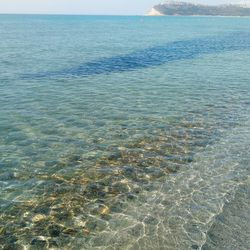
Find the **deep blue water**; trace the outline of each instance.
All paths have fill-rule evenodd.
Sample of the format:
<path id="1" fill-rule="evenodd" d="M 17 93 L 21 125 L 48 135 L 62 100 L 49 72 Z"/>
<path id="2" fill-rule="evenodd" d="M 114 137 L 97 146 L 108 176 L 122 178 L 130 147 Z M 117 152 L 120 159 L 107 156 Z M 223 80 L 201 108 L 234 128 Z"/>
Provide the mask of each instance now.
<path id="1" fill-rule="evenodd" d="M 0 188 L 0 247 L 7 249 L 21 248 L 37 249 L 247 249 L 249 245 L 250 222 L 247 211 L 250 205 L 249 197 L 250 85 L 250 23 L 248 18 L 192 17 L 137 17 L 0 15 Z"/>

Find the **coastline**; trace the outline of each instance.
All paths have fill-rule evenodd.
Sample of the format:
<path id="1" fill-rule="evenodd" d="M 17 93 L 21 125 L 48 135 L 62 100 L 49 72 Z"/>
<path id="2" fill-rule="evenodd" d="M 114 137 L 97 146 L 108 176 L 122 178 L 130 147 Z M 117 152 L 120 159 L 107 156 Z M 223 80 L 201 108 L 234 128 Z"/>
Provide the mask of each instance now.
<path id="1" fill-rule="evenodd" d="M 143 16 L 154 17 L 215 17 L 230 18 L 250 18 L 250 16 L 231 16 L 215 15 L 177 15 L 179 14 L 175 15 L 163 15 L 165 14 L 157 15 L 152 15 L 146 14 Z"/>

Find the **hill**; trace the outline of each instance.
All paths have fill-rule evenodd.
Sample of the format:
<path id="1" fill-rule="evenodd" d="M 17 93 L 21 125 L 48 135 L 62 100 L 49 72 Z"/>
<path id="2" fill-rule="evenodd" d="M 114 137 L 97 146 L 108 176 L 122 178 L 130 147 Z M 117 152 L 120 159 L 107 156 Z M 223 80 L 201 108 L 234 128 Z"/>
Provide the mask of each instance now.
<path id="1" fill-rule="evenodd" d="M 191 3 L 183 2 L 175 2 L 169 1 L 165 3 L 164 3 L 154 6 L 151 10 L 147 15 L 155 16 L 164 15 L 178 15 L 187 16 L 194 15 L 217 16 L 250 16 L 250 6 L 248 5 L 237 4 L 219 5 L 214 6 L 210 5 L 195 4 Z"/>

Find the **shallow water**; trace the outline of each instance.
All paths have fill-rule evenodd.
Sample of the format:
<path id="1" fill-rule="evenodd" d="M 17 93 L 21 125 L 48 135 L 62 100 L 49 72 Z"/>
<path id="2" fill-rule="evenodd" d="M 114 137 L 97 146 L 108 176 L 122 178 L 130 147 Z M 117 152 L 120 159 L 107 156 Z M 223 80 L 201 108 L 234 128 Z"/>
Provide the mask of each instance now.
<path id="1" fill-rule="evenodd" d="M 0 244 L 1 248 L 34 249 L 237 249 L 247 249 L 249 245 L 249 197 L 248 192 L 249 188 L 250 94 L 250 51 L 249 20 L 240 18 L 170 17 L 92 17 L 70 16 L 15 16 L 1 15 L 0 20 L 0 118 L 0 211 Z"/>

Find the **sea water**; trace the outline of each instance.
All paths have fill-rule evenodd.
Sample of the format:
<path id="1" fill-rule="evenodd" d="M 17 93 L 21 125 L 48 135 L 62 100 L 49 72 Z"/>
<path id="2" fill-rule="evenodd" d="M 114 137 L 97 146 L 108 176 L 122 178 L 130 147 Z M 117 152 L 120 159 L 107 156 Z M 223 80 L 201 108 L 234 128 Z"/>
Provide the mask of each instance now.
<path id="1" fill-rule="evenodd" d="M 250 182 L 249 178 L 250 146 L 250 24 L 249 18 L 197 17 L 143 17 L 0 15 L 0 246 L 5 249 L 198 249 L 248 249 L 250 242 Z"/>

